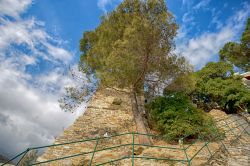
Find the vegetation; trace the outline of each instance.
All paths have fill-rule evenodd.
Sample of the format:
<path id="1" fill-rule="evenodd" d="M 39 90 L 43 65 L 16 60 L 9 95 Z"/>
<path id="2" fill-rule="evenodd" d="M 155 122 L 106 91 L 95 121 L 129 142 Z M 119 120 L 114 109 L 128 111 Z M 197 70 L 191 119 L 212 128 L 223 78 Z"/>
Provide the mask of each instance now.
<path id="1" fill-rule="evenodd" d="M 250 106 L 250 92 L 242 83 L 241 77 L 234 74 L 234 66 L 244 70 L 249 70 L 250 29 L 250 19 L 248 19 L 246 29 L 242 35 L 240 43 L 228 42 L 220 51 L 220 59 L 219 63 L 211 62 L 200 70 L 194 73 L 192 68 L 182 56 L 172 53 L 175 47 L 173 39 L 176 35 L 178 27 L 172 15 L 167 8 L 164 0 L 124 0 L 115 10 L 102 17 L 100 25 L 95 30 L 84 32 L 83 36 L 80 42 L 80 49 L 82 53 L 79 64 L 79 68 L 84 75 L 90 76 L 93 81 L 93 75 L 99 84 L 99 88 L 106 87 L 126 88 L 130 90 L 134 117 L 137 126 L 138 132 L 145 133 L 146 131 L 141 114 L 138 109 L 137 96 L 146 93 L 151 97 L 155 98 L 148 106 L 151 121 L 154 125 L 164 136 L 168 141 L 188 135 L 192 138 L 197 138 L 199 130 L 207 135 L 211 134 L 209 128 L 213 122 L 209 116 L 201 110 L 196 108 L 192 103 L 192 101 L 196 103 L 198 107 L 204 110 L 209 110 L 214 107 L 217 106 L 229 113 L 232 113 L 239 109 L 245 109 Z M 68 96 L 74 104 L 79 99 L 83 99 L 96 89 L 90 86 L 87 86 L 79 91 L 70 88 L 66 89 L 69 95 L 63 98 L 61 106 L 71 110 L 71 106 L 66 102 Z M 118 99 L 112 104 L 119 105 L 122 104 Z M 157 96 L 163 92 L 164 96 Z"/>
<path id="2" fill-rule="evenodd" d="M 246 29 L 242 36 L 240 44 L 231 42 L 227 43 L 220 52 L 221 61 L 217 62 L 209 62 L 200 70 L 194 73 L 186 73 L 172 79 L 164 91 L 165 96 L 161 96 L 154 99 L 149 105 L 150 120 L 154 125 L 154 127 L 158 129 L 167 140 L 172 140 L 189 135 L 192 138 L 197 138 L 199 134 L 199 131 L 208 136 L 213 133 L 209 126 L 213 125 L 213 122 L 209 116 L 201 110 L 210 110 L 215 107 L 219 107 L 228 113 L 234 113 L 238 110 L 245 110 L 250 108 L 250 91 L 243 85 L 241 76 L 234 73 L 234 65 L 243 70 L 249 70 L 250 54 L 249 50 L 250 40 L 250 19 L 248 19 Z M 199 109 L 198 109 L 192 104 L 191 99 L 196 103 Z"/>
<path id="3" fill-rule="evenodd" d="M 196 73 L 197 79 L 196 87 L 195 91 L 196 99 L 204 103 L 210 103 L 215 102 L 224 110 L 228 113 L 235 113 L 239 109 L 243 110 L 247 108 L 250 102 L 250 92 L 247 87 L 243 85 L 242 81 L 242 77 L 238 75 L 234 75 L 233 66 L 229 64 L 224 62 L 220 62 L 216 63 L 214 62 L 210 62 L 204 67 Z"/>
<path id="4" fill-rule="evenodd" d="M 164 89 L 164 93 L 166 94 L 176 92 L 180 92 L 185 94 L 188 95 L 192 94 L 195 89 L 196 85 L 196 78 L 194 74 L 195 73 L 187 72 L 183 74 L 178 76 L 179 77 L 174 78 L 170 84 Z"/>
<path id="5" fill-rule="evenodd" d="M 83 72 L 87 74 L 95 73 L 100 82 L 100 86 L 108 87 L 129 88 L 131 92 L 131 97 L 133 105 L 133 110 L 137 128 L 144 130 L 139 132 L 146 132 L 144 124 L 137 105 L 137 96 L 143 94 L 144 87 L 146 87 L 152 91 L 159 89 L 157 87 L 165 85 L 167 80 L 175 77 L 190 70 L 190 67 L 183 57 L 178 56 L 172 53 L 174 47 L 174 43 L 173 39 L 176 35 L 177 25 L 172 14 L 168 11 L 164 0 L 148 0 L 144 1 L 138 0 L 124 0 L 114 11 L 103 17 L 99 26 L 93 31 L 85 32 L 80 42 L 80 49 L 82 52 L 80 63 L 79 65 Z"/>
<path id="6" fill-rule="evenodd" d="M 210 127 L 213 123 L 212 119 L 206 113 L 201 110 L 196 108 L 191 102 L 187 96 L 181 93 L 173 93 L 171 94 L 155 98 L 152 102 L 148 107 L 150 114 L 150 118 L 155 128 L 159 130 L 167 141 L 176 141 L 176 139 L 188 136 L 187 138 L 196 138 L 201 134 L 209 136 L 211 133 Z"/>
<path id="7" fill-rule="evenodd" d="M 233 42 L 229 42 L 225 44 L 225 45 L 220 51 L 220 59 L 223 61 L 228 62 L 245 71 L 249 71 L 250 69 L 250 18 L 248 18 L 247 24 L 245 30 L 242 35 L 240 43 Z"/>
<path id="8" fill-rule="evenodd" d="M 210 62 L 204 67 L 199 71 L 196 72 L 196 77 L 197 79 L 195 91 L 193 93 L 193 97 L 197 100 L 198 106 L 204 109 L 212 109 L 217 103 L 219 107 L 224 110 L 228 113 L 234 113 L 238 110 L 243 110 L 250 109 L 250 92 L 247 87 L 242 84 L 242 78 L 238 75 L 234 75 L 234 65 L 244 71 L 250 70 L 250 18 L 248 18 L 247 24 L 245 30 L 242 35 L 240 43 L 230 42 L 225 44 L 225 45 L 219 52 L 221 61 L 217 62 L 219 63 Z"/>
<path id="9" fill-rule="evenodd" d="M 142 92 L 145 84 L 154 85 L 157 83 L 162 82 L 174 75 L 181 72 L 190 66 L 184 64 L 186 63 L 184 57 L 179 57 L 170 52 L 174 49 L 173 39 L 176 35 L 177 25 L 171 13 L 169 13 L 163 0 L 149 0 L 145 1 L 135 0 L 125 0 L 112 12 L 106 16 L 103 17 L 100 25 L 93 31 L 85 32 L 82 39 L 81 38 L 80 47 L 82 54 L 80 64 L 84 72 L 90 72 L 94 71 L 100 81 L 102 86 L 114 86 L 124 88 L 124 87 L 133 89 L 137 93 Z"/>

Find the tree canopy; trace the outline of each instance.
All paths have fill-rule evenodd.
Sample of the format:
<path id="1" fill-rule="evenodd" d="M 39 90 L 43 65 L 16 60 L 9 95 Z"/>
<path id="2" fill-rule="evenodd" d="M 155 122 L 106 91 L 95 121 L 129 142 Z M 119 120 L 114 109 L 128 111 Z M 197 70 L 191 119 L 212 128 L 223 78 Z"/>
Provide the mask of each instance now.
<path id="1" fill-rule="evenodd" d="M 80 66 L 84 72 L 95 72 L 102 85 L 121 87 L 122 88 L 127 87 L 132 88 L 136 91 L 142 91 L 145 84 L 149 87 L 155 87 L 155 86 L 163 83 L 167 79 L 173 77 L 186 70 L 189 70 L 189 66 L 186 62 L 184 58 L 173 54 L 174 43 L 173 39 L 176 35 L 178 27 L 171 13 L 168 11 L 164 0 L 148 0 L 144 1 L 138 0 L 124 0 L 115 10 L 105 16 L 103 16 L 100 25 L 93 31 L 85 32 L 80 42 L 80 49 L 82 52 Z"/>
<path id="2" fill-rule="evenodd" d="M 200 70 L 196 72 L 197 81 L 196 86 L 196 94 L 202 98 L 204 103 L 204 99 L 208 100 L 211 102 L 216 102 L 223 109 L 227 112 L 232 113 L 239 109 L 243 109 L 249 107 L 250 99 L 250 92 L 247 88 L 242 82 L 242 77 L 239 75 L 235 75 L 233 71 L 233 65 L 223 62 L 210 62 L 204 67 Z"/>
<path id="3" fill-rule="evenodd" d="M 225 44 L 223 48 L 221 49 L 219 53 L 220 55 L 220 59 L 223 61 L 228 62 L 245 71 L 249 71 L 250 69 L 250 18 L 248 18 L 245 30 L 242 35 L 240 43 L 233 42 L 229 42 Z"/>
<path id="4" fill-rule="evenodd" d="M 182 74 L 177 77 L 176 77 L 172 80 L 170 84 L 168 84 L 164 90 L 165 95 L 166 94 L 175 92 L 179 92 L 183 93 L 187 95 L 189 95 L 195 90 L 196 80 L 195 76 L 193 72 L 185 72 L 187 73 Z"/>
<path id="5" fill-rule="evenodd" d="M 131 93 L 132 108 L 137 129 L 137 131 L 143 133 L 147 132 L 143 119 L 138 107 L 137 96 L 143 93 L 145 89 L 153 91 L 164 88 L 168 81 L 187 71 L 192 70 L 184 57 L 173 54 L 174 44 L 174 38 L 176 35 L 178 27 L 173 16 L 168 10 L 164 0 L 124 0 L 114 11 L 102 17 L 101 23 L 95 30 L 91 31 L 85 32 L 80 42 L 80 49 L 82 53 L 79 66 L 84 73 L 95 73 L 100 82 L 100 86 L 108 87 L 129 88 Z M 147 138 L 139 138 L 140 142 L 148 144 L 151 141 Z"/>

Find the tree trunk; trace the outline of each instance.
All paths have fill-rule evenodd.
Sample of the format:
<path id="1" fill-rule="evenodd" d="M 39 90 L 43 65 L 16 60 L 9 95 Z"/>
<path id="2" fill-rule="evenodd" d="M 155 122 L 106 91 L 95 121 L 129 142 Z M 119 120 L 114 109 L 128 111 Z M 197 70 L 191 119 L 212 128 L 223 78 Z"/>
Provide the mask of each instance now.
<path id="1" fill-rule="evenodd" d="M 142 116 L 138 106 L 138 102 L 135 90 L 133 88 L 131 91 L 131 96 L 132 108 L 135 124 L 136 122 L 136 129 L 138 133 L 141 133 L 146 134 L 147 132 L 145 124 L 144 124 Z M 140 135 L 138 135 L 140 145 L 141 144 L 151 144 L 151 142 L 148 136 Z"/>

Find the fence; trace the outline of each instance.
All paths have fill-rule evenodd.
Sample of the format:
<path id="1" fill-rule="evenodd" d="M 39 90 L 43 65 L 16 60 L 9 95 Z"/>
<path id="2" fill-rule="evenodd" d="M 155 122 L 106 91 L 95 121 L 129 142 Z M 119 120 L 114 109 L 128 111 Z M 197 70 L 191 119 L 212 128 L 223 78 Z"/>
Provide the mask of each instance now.
<path id="1" fill-rule="evenodd" d="M 28 165 L 38 165 L 49 164 L 58 161 L 77 157 L 86 155 L 90 156 L 87 165 L 101 165 L 110 164 L 124 160 L 126 160 L 126 163 L 131 162 L 132 166 L 136 165 L 135 162 L 137 160 L 148 160 L 165 161 L 171 163 L 179 163 L 190 166 L 197 155 L 203 150 L 207 150 L 208 154 L 208 159 L 213 157 L 216 152 L 208 146 L 213 142 L 219 143 L 219 149 L 223 148 L 223 149 L 227 150 L 227 146 L 238 140 L 243 135 L 250 137 L 249 133 L 246 129 L 249 127 L 249 123 L 240 119 L 234 119 L 227 117 L 229 118 L 221 119 L 216 121 L 217 126 L 211 126 L 211 130 L 213 130 L 212 135 L 206 136 L 201 131 L 197 139 L 190 141 L 192 142 L 187 142 L 188 135 L 179 139 L 178 138 L 180 145 L 176 146 L 163 146 L 155 145 L 141 144 L 137 143 L 136 138 L 139 136 L 144 136 L 149 137 L 152 139 L 162 139 L 160 136 L 149 134 L 133 132 L 128 133 L 118 134 L 106 137 L 99 137 L 88 139 L 51 145 L 35 147 L 29 148 L 11 159 L 2 165 L 2 166 L 7 164 L 13 161 L 19 159 L 16 165 L 20 165 L 21 162 L 30 151 L 62 146 L 69 145 L 86 142 L 95 142 L 94 146 L 92 151 L 84 152 L 65 156 L 51 159 L 46 161 L 40 161 L 42 162 L 34 161 Z M 94 161 L 96 153 L 116 149 L 122 147 L 126 147 L 131 149 L 131 153 L 120 157 L 103 162 Z M 159 149 L 177 151 L 176 154 L 180 154 L 176 157 L 146 156 L 136 155 L 135 151 L 137 147 L 142 147 L 154 149 Z M 120 144 L 112 146 L 102 148 L 98 148 L 102 140 L 106 140 L 115 138 L 118 137 L 128 137 L 132 140 L 130 143 Z M 194 154 L 189 154 L 188 150 L 198 143 L 201 144 Z M 227 134 L 232 135 L 231 139 L 227 140 Z M 234 123 L 234 126 L 230 125 Z"/>

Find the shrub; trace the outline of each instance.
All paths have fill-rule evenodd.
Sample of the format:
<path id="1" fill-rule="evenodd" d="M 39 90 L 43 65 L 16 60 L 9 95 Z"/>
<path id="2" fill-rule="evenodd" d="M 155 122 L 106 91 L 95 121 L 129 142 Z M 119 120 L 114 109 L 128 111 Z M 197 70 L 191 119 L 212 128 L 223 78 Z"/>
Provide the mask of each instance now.
<path id="1" fill-rule="evenodd" d="M 188 97 L 180 93 L 174 93 L 176 94 L 167 95 L 160 97 L 155 98 L 147 107 L 149 109 L 150 119 L 152 121 L 153 125 L 156 129 L 160 131 L 164 138 L 169 141 L 173 141 L 183 137 L 190 138 L 197 138 L 202 135 L 208 137 L 212 133 L 211 127 L 214 123 L 211 117 L 206 113 L 194 107 Z"/>
<path id="2" fill-rule="evenodd" d="M 219 107 L 227 113 L 235 113 L 239 110 L 243 110 L 247 108 L 250 102 L 250 92 L 248 88 L 242 83 L 242 77 L 239 75 L 233 75 L 233 66 L 224 62 L 210 62 L 204 67 L 199 71 L 195 73 L 197 78 L 196 83 L 196 88 L 194 94 L 197 96 L 193 96 L 199 101 L 204 103 L 203 105 L 199 105 L 202 109 L 205 104 L 205 109 L 210 108 L 210 104 L 213 102 L 217 103 Z"/>

